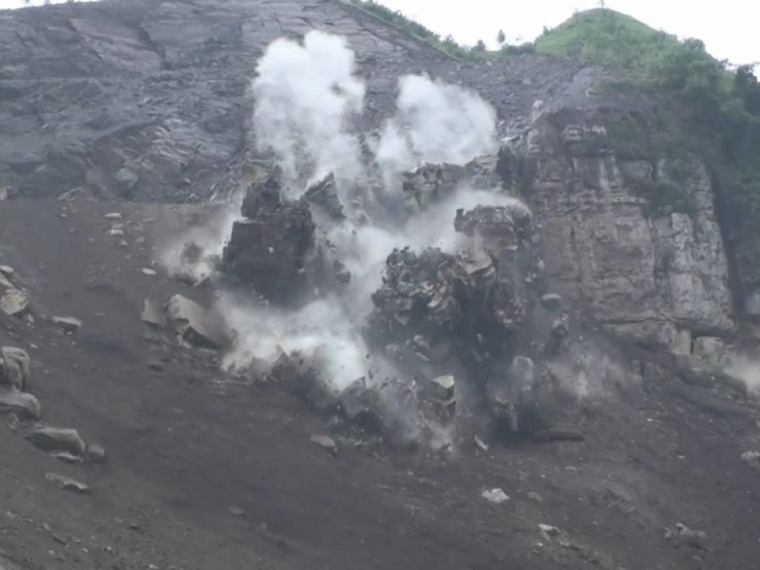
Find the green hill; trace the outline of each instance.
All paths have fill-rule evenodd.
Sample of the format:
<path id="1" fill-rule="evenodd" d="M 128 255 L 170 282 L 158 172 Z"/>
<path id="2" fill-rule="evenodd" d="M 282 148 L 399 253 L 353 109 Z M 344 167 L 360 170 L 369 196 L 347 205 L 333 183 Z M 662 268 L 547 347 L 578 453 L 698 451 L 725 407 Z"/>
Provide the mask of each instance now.
<path id="1" fill-rule="evenodd" d="M 536 52 L 562 57 L 579 58 L 588 63 L 635 69 L 642 69 L 650 65 L 666 51 L 679 45 L 677 38 L 662 31 L 658 31 L 627 15 L 608 9 L 593 9 L 576 14 L 553 30 L 547 31 L 535 41 Z"/>

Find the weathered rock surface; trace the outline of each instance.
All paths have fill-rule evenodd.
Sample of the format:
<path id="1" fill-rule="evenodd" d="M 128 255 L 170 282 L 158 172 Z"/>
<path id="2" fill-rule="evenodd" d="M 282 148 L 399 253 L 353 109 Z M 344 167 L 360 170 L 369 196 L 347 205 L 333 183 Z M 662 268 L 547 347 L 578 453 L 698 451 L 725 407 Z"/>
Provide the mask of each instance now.
<path id="1" fill-rule="evenodd" d="M 86 446 L 76 429 L 56 428 L 40 424 L 31 427 L 24 435 L 35 446 L 42 450 L 50 452 L 68 452 L 81 457 L 86 451 Z"/>
<path id="2" fill-rule="evenodd" d="M 20 419 L 26 419 L 37 420 L 41 418 L 41 405 L 38 399 L 31 394 L 15 390 L 8 390 L 0 387 L 0 413 L 5 414 L 13 413 Z"/>
<path id="3" fill-rule="evenodd" d="M 289 303 L 307 294 L 310 287 L 310 277 L 317 261 L 318 253 L 315 232 L 316 228 L 308 204 L 303 201 L 279 201 L 266 203 L 255 209 L 244 204 L 244 211 L 249 217 L 245 220 L 235 223 L 228 243 L 224 250 L 223 262 L 226 271 L 273 302 Z"/>
<path id="4" fill-rule="evenodd" d="M 5 347 L 0 347 L 0 384 L 5 385 L 17 390 L 25 390 L 31 378 L 30 358 L 27 352 L 20 348 L 3 346 Z"/>
<path id="5" fill-rule="evenodd" d="M 167 305 L 167 316 L 183 339 L 192 344 L 203 345 L 214 348 L 221 348 L 227 345 L 228 340 L 223 323 L 206 309 L 194 301 L 178 294 L 170 299 Z"/>
<path id="6" fill-rule="evenodd" d="M 583 304 L 585 313 L 605 327 L 628 338 L 670 347 L 675 344 L 678 328 L 723 331 L 733 328 L 728 262 L 716 216 L 710 174 L 702 158 L 685 150 L 674 156 L 647 140 L 653 127 L 639 125 L 634 116 L 619 108 L 602 113 L 600 108 L 590 107 L 584 109 L 564 108 L 547 113 L 534 124 L 525 141 L 527 155 L 535 164 L 535 175 L 528 191 L 533 213 L 543 229 L 544 257 L 551 286 L 575 305 Z"/>

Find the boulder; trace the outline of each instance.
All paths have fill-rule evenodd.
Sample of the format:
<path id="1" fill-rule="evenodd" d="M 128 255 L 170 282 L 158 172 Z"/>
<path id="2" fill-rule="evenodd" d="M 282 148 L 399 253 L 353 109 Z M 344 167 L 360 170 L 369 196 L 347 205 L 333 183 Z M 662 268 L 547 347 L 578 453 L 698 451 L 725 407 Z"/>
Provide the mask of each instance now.
<path id="1" fill-rule="evenodd" d="M 331 218 L 337 221 L 345 219 L 346 217 L 343 210 L 343 205 L 340 200 L 334 174 L 330 173 L 325 177 L 310 185 L 304 194 L 305 200 L 311 204 Z"/>
<path id="2" fill-rule="evenodd" d="M 20 419 L 40 420 L 41 416 L 41 405 L 38 399 L 31 394 L 13 389 L 11 390 L 0 388 L 0 413 L 5 414 L 14 414 Z"/>
<path id="3" fill-rule="evenodd" d="M 722 339 L 715 337 L 697 337 L 693 343 L 693 355 L 717 367 L 722 361 L 725 345 L 724 341 Z"/>
<path id="4" fill-rule="evenodd" d="M 555 313 L 561 311 L 562 307 L 562 299 L 560 295 L 556 294 L 546 294 L 541 297 L 540 301 L 542 306 L 548 311 Z"/>
<path id="5" fill-rule="evenodd" d="M 50 320 L 56 325 L 60 327 L 64 332 L 69 333 L 75 333 L 79 331 L 83 325 L 82 321 L 73 317 L 65 316 L 55 316 Z"/>
<path id="6" fill-rule="evenodd" d="M 87 448 L 76 429 L 56 428 L 40 424 L 33 426 L 24 434 L 27 440 L 31 442 L 35 447 L 47 452 L 68 452 L 74 455 L 81 456 L 85 453 Z"/>
<path id="7" fill-rule="evenodd" d="M 20 348 L 4 346 L 6 347 L 0 347 L 0 383 L 12 388 L 22 391 L 26 389 L 31 377 L 30 366 L 30 358 L 27 352 Z"/>
<path id="8" fill-rule="evenodd" d="M 692 335 L 690 330 L 686 329 L 682 329 L 677 332 L 674 344 L 672 348 L 672 354 L 682 356 L 690 355 L 692 352 Z"/>
<path id="9" fill-rule="evenodd" d="M 242 284 L 254 290 L 274 303 L 287 304 L 298 301 L 314 289 L 313 276 L 319 265 L 319 254 L 315 234 L 316 228 L 309 205 L 304 201 L 286 201 L 271 203 L 261 196 L 255 210 L 253 205 L 244 202 L 243 212 L 254 217 L 234 223 L 229 241 L 224 249 L 222 267 L 226 273 L 233 276 Z"/>
<path id="10" fill-rule="evenodd" d="M 145 323 L 155 328 L 163 328 L 166 324 L 166 318 L 162 311 L 149 299 L 145 299 L 143 310 L 141 314 L 141 320 Z"/>
<path id="11" fill-rule="evenodd" d="M 227 345 L 228 341 L 227 335 L 220 320 L 211 315 L 206 309 L 197 303 L 177 293 L 169 301 L 167 305 L 167 314 L 173 325 L 186 341 L 194 344 L 218 349 Z"/>
<path id="12" fill-rule="evenodd" d="M 0 310 L 10 316 L 22 315 L 27 309 L 29 305 L 29 300 L 27 295 L 19 290 L 14 288 L 10 288 L 0 295 Z"/>
<path id="13" fill-rule="evenodd" d="M 47 473 L 45 476 L 46 480 L 58 484 L 61 489 L 70 491 L 81 494 L 88 494 L 90 491 L 89 486 L 84 483 L 74 479 L 53 473 Z"/>

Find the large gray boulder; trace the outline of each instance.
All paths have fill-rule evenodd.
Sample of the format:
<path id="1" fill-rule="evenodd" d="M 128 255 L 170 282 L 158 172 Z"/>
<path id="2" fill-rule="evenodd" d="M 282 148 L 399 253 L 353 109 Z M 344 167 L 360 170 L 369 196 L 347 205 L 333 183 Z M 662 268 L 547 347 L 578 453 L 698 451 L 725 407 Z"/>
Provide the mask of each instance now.
<path id="1" fill-rule="evenodd" d="M 31 375 L 30 370 L 30 359 L 28 353 L 21 348 L 7 347 L 0 347 L 0 384 L 23 391 L 25 390 L 30 380 Z"/>

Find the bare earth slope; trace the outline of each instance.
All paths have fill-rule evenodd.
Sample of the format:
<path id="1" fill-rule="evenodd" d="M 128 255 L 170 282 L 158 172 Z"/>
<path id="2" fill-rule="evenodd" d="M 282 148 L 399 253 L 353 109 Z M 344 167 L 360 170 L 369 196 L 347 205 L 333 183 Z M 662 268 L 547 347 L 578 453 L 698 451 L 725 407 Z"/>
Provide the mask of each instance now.
<path id="1" fill-rule="evenodd" d="M 0 209 L 0 263 L 12 265 L 28 286 L 37 314 L 72 315 L 85 322 L 78 336 L 67 336 L 39 317 L 33 326 L 3 318 L 0 343 L 26 347 L 34 362 L 31 391 L 41 399 L 45 420 L 53 425 L 78 428 L 85 440 L 103 443 L 109 455 L 105 465 L 67 466 L 37 450 L 9 429 L 0 429 L 0 489 L 3 505 L 0 522 L 1 555 L 19 568 L 158 568 L 162 569 L 279 568 L 547 569 L 552 568 L 755 568 L 760 547 L 756 524 L 760 495 L 757 475 L 738 457 L 757 437 L 756 410 L 672 380 L 631 390 L 625 398 L 590 407 L 584 427 L 587 442 L 493 446 L 486 453 L 474 445 L 463 445 L 452 458 L 361 447 L 338 438 L 337 458 L 309 440 L 326 427 L 299 403 L 271 389 L 252 389 L 223 380 L 211 356 L 147 343 L 139 314 L 145 297 L 161 303 L 174 293 L 201 294 L 163 276 L 143 275 L 160 228 L 191 223 L 192 209 L 98 202 L 20 199 L 3 203 Z M 667 541 L 663 534 L 678 523 L 707 533 L 699 548 Z M 80 495 L 62 490 L 44 477 L 50 471 L 88 482 L 92 494 Z M 124 214 L 126 236 L 107 236 L 111 210 Z M 481 497 L 482 490 L 501 487 L 511 499 L 495 506 Z M 539 523 L 558 528 L 542 534 Z M 159 372 L 147 365 L 161 361 Z"/>

